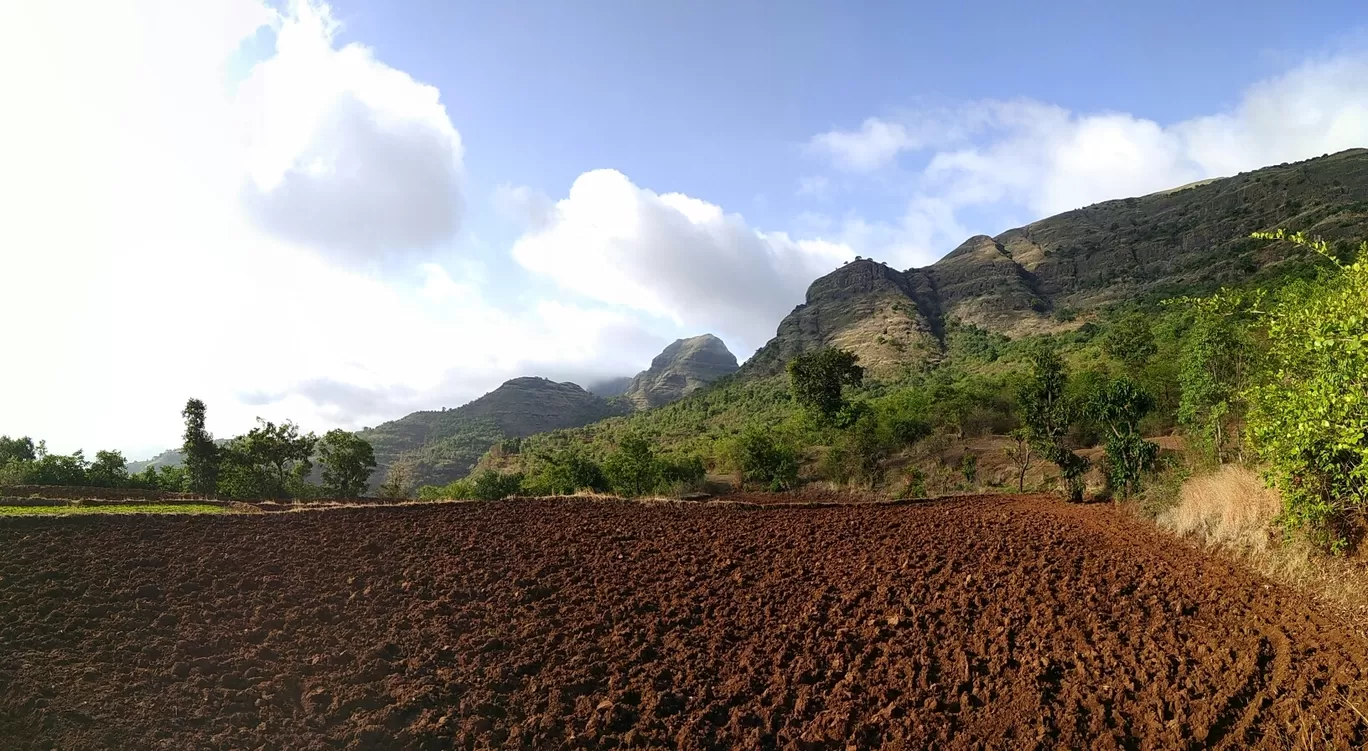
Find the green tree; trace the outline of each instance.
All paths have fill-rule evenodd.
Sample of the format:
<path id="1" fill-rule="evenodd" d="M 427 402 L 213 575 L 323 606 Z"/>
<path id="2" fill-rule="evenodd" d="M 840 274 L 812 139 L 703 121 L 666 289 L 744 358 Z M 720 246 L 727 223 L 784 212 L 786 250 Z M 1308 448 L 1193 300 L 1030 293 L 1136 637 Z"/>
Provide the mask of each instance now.
<path id="1" fill-rule="evenodd" d="M 1083 478 L 1089 463 L 1074 453 L 1067 445 L 1065 440 L 1077 410 L 1074 402 L 1066 397 L 1068 375 L 1062 360 L 1054 349 L 1047 345 L 1040 345 L 1031 354 L 1031 371 L 1018 392 L 1018 405 L 1030 442 L 1036 453 L 1059 468 L 1066 494 L 1071 501 L 1081 501 L 1084 493 Z"/>
<path id="2" fill-rule="evenodd" d="M 339 497 L 347 498 L 360 496 L 364 492 L 376 466 L 373 448 L 370 443 L 353 433 L 335 428 L 325 434 L 318 442 L 317 448 L 322 469 L 322 480 L 327 493 Z"/>
<path id="3" fill-rule="evenodd" d="M 1248 424 L 1251 438 L 1283 497 L 1285 520 L 1309 527 L 1322 544 L 1336 550 L 1343 549 L 1357 531 L 1350 524 L 1368 508 L 1368 242 L 1360 246 L 1358 258 L 1351 264 L 1342 265 L 1324 242 L 1282 232 L 1255 235 L 1261 239 L 1287 240 L 1322 257 L 1331 269 L 1320 280 L 1293 288 L 1267 302 L 1256 297 L 1251 307 L 1262 319 L 1267 331 L 1267 366 L 1246 392 L 1249 401 Z"/>
<path id="4" fill-rule="evenodd" d="M 213 494 L 217 488 L 219 469 L 219 451 L 211 435 L 206 428 L 206 406 L 200 399 L 191 398 L 187 402 L 181 414 L 185 421 L 185 428 L 182 447 L 183 460 L 188 479 L 187 486 L 191 492 L 202 494 Z"/>
<path id="5" fill-rule="evenodd" d="M 40 457 L 29 465 L 26 481 L 31 484 L 69 486 L 83 486 L 88 484 L 86 471 L 89 465 L 80 449 L 69 455 L 50 454 L 44 451 Z"/>
<path id="6" fill-rule="evenodd" d="M 1143 366 L 1157 351 L 1155 339 L 1150 326 L 1150 317 L 1140 313 L 1132 313 L 1121 318 L 1108 327 L 1102 341 L 1103 348 L 1110 357 L 1133 371 Z"/>
<path id="7" fill-rule="evenodd" d="M 488 501 L 495 501 L 512 496 L 518 495 L 521 491 L 523 477 L 522 473 L 513 473 L 505 474 L 491 468 L 483 471 L 475 477 L 473 487 L 473 494 L 476 499 Z"/>
<path id="8" fill-rule="evenodd" d="M 740 473 L 743 484 L 760 486 L 775 491 L 790 488 L 797 482 L 798 466 L 796 453 L 790 445 L 776 441 L 770 431 L 758 426 L 750 426 L 730 444 L 727 450 L 731 462 Z"/>
<path id="9" fill-rule="evenodd" d="M 291 482 L 302 483 L 312 469 L 311 456 L 318 439 L 311 433 L 301 433 L 297 425 L 290 421 L 278 424 L 258 418 L 256 426 L 246 434 L 235 438 L 226 445 L 221 453 L 226 482 L 222 482 L 220 489 L 235 497 L 262 497 L 275 499 L 289 497 Z"/>
<path id="10" fill-rule="evenodd" d="M 801 354 L 789 363 L 787 368 L 793 399 L 811 414 L 819 424 L 848 423 L 854 421 L 841 419 L 847 403 L 843 395 L 843 386 L 859 386 L 863 381 L 864 369 L 856 364 L 857 356 L 849 351 L 828 347 Z"/>
<path id="11" fill-rule="evenodd" d="M 1242 403 L 1239 397 L 1245 386 L 1253 351 L 1237 309 L 1239 298 L 1229 295 L 1205 301 L 1197 301 L 1192 305 L 1193 321 L 1183 337 L 1178 360 L 1178 379 L 1180 390 L 1177 418 L 1194 445 L 1200 448 L 1216 463 L 1224 462 L 1227 445 L 1240 446 L 1238 435 L 1232 435 L 1232 428 L 1242 416 Z"/>
<path id="12" fill-rule="evenodd" d="M 616 492 L 627 497 L 640 497 L 653 492 L 661 482 L 661 466 L 650 443 L 640 436 L 630 434 L 621 440 L 617 450 L 604 461 L 603 469 L 607 479 Z"/>
<path id="13" fill-rule="evenodd" d="M 26 437 L 11 438 L 7 436 L 0 436 L 0 465 L 9 460 L 14 460 L 24 462 L 30 462 L 36 460 L 35 446 L 31 438 Z"/>
<path id="14" fill-rule="evenodd" d="M 129 478 L 126 468 L 126 459 L 119 451 L 97 451 L 95 460 L 87 471 L 87 480 L 91 485 L 101 487 L 122 487 L 128 484 Z"/>
<path id="15" fill-rule="evenodd" d="M 538 454 L 530 463 L 531 468 L 525 482 L 528 492 L 534 495 L 568 495 L 583 490 L 602 492 L 609 490 L 609 484 L 599 464 L 577 451 L 563 450 Z"/>
<path id="16" fill-rule="evenodd" d="M 1113 380 L 1094 394 L 1090 406 L 1092 414 L 1107 427 L 1107 437 L 1105 446 L 1107 477 L 1112 489 L 1127 498 L 1139 490 L 1142 473 L 1152 469 L 1158 454 L 1158 445 L 1144 440 L 1139 429 L 1140 420 L 1154 408 L 1154 398 L 1129 378 L 1122 377 Z"/>

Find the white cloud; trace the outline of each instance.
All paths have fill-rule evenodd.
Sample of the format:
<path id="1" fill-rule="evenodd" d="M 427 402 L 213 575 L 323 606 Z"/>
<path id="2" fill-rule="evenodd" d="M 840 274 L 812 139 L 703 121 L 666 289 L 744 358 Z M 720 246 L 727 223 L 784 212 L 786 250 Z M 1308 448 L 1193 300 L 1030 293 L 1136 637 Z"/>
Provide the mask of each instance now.
<path id="1" fill-rule="evenodd" d="M 1167 125 L 1126 113 L 1079 113 L 1031 100 L 987 101 L 905 115 L 893 120 L 870 119 L 854 131 L 834 131 L 813 137 L 809 147 L 838 169 L 870 171 L 894 165 L 904 153 L 922 154 L 928 163 L 906 185 L 919 196 L 901 222 L 878 227 L 902 238 L 888 241 L 929 261 L 953 248 L 957 240 L 922 251 L 925 240 L 959 228 L 964 210 L 997 217 L 1046 216 L 1104 200 L 1150 193 L 1199 180 L 1368 145 L 1368 55 L 1350 54 L 1306 63 L 1286 74 L 1249 87 L 1231 110 Z M 975 227 L 994 234 L 1008 226 Z"/>
<path id="2" fill-rule="evenodd" d="M 504 378 L 554 372 L 617 375 L 641 369 L 678 331 L 645 331 L 630 315 L 534 299 L 522 309 L 506 310 L 486 289 L 485 269 L 447 252 L 416 268 L 393 268 L 385 278 L 355 269 L 357 253 L 403 252 L 411 218 L 429 241 L 446 233 L 435 210 L 418 219 L 403 213 L 405 225 L 395 230 L 376 211 L 404 211 L 394 200 L 446 184 L 458 140 L 438 103 L 438 92 L 386 67 L 358 46 L 335 50 L 321 20 L 322 10 L 296 3 L 282 15 L 251 1 L 83 3 L 78 24 L 67 4 L 0 3 L 0 64 L 11 116 L 0 118 L 0 319 L 7 321 L 5 348 L 31 365 L 0 369 L 0 432 L 44 438 L 56 450 L 119 448 L 136 458 L 177 443 L 180 409 L 191 395 L 208 403 L 210 428 L 221 436 L 245 431 L 256 416 L 294 419 L 310 430 L 375 422 L 411 409 L 453 406 L 496 387 Z M 290 231 L 264 230 L 241 202 L 245 181 L 306 186 L 272 211 L 286 205 Z M 334 202 L 382 225 L 363 245 L 337 237 L 345 218 Z M 238 45 L 255 34 L 269 42 L 273 28 L 284 45 L 249 70 Z M 381 163 L 397 154 L 442 162 L 436 178 L 422 167 Z M 413 148 L 375 151 L 368 148 L 396 134 L 413 134 Z M 317 74 L 318 93 L 303 85 Z"/>
<path id="3" fill-rule="evenodd" d="M 283 239 L 355 262 L 370 263 L 398 253 L 430 249 L 452 240 L 458 228 L 461 205 L 462 141 L 441 103 L 438 90 L 376 60 L 369 49 L 354 43 L 338 49 L 333 45 L 337 26 L 326 6 L 312 6 L 302 0 L 294 0 L 291 13 L 278 24 L 275 56 L 254 67 L 238 89 L 237 109 L 245 131 L 250 178 L 244 181 L 242 196 L 251 216 L 264 228 Z"/>
<path id="4" fill-rule="evenodd" d="M 546 276 L 564 288 L 594 300 L 644 312 L 719 333 L 742 356 L 772 336 L 776 322 L 800 301 L 811 281 L 854 255 L 847 246 L 820 240 L 795 240 L 780 232 L 762 232 L 749 227 L 740 215 L 726 213 L 717 205 L 678 193 L 658 194 L 633 184 L 627 177 L 613 170 L 598 170 L 578 176 L 566 198 L 555 203 L 544 225 L 532 228 L 513 245 L 513 257 L 526 269 Z"/>

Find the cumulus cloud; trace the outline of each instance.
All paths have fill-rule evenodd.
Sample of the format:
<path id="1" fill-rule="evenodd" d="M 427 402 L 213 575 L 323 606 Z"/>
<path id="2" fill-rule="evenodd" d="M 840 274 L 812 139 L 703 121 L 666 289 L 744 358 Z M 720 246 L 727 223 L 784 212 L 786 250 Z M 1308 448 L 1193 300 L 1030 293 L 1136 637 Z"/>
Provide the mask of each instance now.
<path id="1" fill-rule="evenodd" d="M 513 305 L 489 290 L 488 269 L 445 252 L 373 276 L 356 267 L 359 258 L 441 241 L 454 214 L 422 200 L 453 185 L 459 141 L 442 111 L 438 94 L 351 44 L 336 50 L 323 8 L 298 2 L 279 11 L 252 0 L 198 0 L 193 3 L 134 0 L 81 5 L 81 23 L 72 23 L 68 4 L 0 2 L 0 57 L 13 116 L 0 119 L 0 202 L 7 210 L 0 228 L 0 319 L 42 323 L 11 326 L 5 345 L 43 366 L 0 372 L 0 429 L 46 439 L 54 450 L 121 448 L 130 458 L 149 456 L 178 441 L 181 406 L 191 396 L 207 401 L 210 430 L 227 437 L 251 428 L 253 418 L 294 419 L 310 431 L 373 424 L 413 410 L 456 405 L 485 393 L 509 377 L 546 372 L 616 375 L 635 372 L 680 332 L 668 326 L 645 327 L 625 312 L 528 296 Z M 374 220 L 382 231 L 354 244 L 342 236 L 349 220 L 331 202 Z M 243 206 L 243 190 L 258 191 L 256 206 Z M 395 228 L 382 213 L 394 211 L 407 226 Z"/>
<path id="2" fill-rule="evenodd" d="M 547 277 L 564 288 L 594 300 L 714 330 L 742 350 L 760 345 L 773 333 L 775 323 L 799 302 L 811 281 L 854 255 L 847 246 L 821 240 L 796 240 L 781 232 L 763 232 L 749 227 L 740 215 L 727 213 L 717 205 L 679 193 L 659 194 L 636 185 L 616 170 L 598 170 L 578 176 L 567 197 L 555 203 L 542 226 L 533 228 L 516 241 L 511 254 L 524 268 Z"/>
<path id="3" fill-rule="evenodd" d="M 249 176 L 242 185 L 242 201 L 259 225 L 279 237 L 349 261 L 374 262 L 392 254 L 431 249 L 452 239 L 458 229 L 462 200 L 462 143 L 441 102 L 438 90 L 378 61 L 369 49 L 355 43 L 337 49 L 333 41 L 338 28 L 327 7 L 296 0 L 277 26 L 275 55 L 255 66 L 238 88 L 237 105 L 248 150 Z"/>
<path id="4" fill-rule="evenodd" d="M 903 154 L 915 154 L 927 163 L 910 178 L 910 189 L 926 198 L 916 199 L 901 223 L 915 227 L 938 227 L 941 234 L 961 224 L 960 214 L 971 208 L 992 216 L 1045 216 L 1101 201 L 1153 192 L 1204 179 L 1368 145 L 1368 55 L 1352 54 L 1306 63 L 1285 74 L 1250 86 L 1231 110 L 1167 125 L 1128 113 L 1080 113 L 1032 100 L 986 101 L 902 116 L 894 120 L 868 119 L 856 130 L 827 132 L 814 137 L 809 146 L 838 169 L 871 171 L 896 165 Z M 913 232 L 903 245 L 920 245 Z M 984 226 L 976 230 L 994 232 L 1007 228 Z M 953 243 L 939 247 L 936 256 L 952 249 Z M 900 223 L 882 225 L 896 232 Z"/>

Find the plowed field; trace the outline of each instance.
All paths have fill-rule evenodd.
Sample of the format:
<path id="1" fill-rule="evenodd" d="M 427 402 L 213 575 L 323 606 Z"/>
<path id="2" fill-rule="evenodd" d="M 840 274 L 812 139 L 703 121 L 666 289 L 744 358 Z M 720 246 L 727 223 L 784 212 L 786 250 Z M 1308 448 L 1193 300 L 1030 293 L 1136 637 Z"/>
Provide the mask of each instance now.
<path id="1" fill-rule="evenodd" d="M 1039 497 L 991 497 L 902 506 L 779 508 L 546 500 L 259 515 L 0 519 L 0 748 L 123 749 L 542 748 L 1352 748 L 1368 740 L 1368 644 L 1294 593 L 1184 546 L 1104 507 L 1078 507 Z"/>

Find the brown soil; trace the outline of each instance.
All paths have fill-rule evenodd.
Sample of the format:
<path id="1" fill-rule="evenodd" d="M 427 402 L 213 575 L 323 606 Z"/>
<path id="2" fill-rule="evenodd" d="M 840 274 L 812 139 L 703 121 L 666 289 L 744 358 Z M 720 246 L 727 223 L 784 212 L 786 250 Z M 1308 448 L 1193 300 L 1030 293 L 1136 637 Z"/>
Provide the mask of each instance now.
<path id="1" fill-rule="evenodd" d="M 1368 741 L 1368 644 L 1294 593 L 1184 546 L 1103 506 L 1069 506 L 1046 498 L 997 496 L 905 505 L 773 508 L 559 499 L 232 516 L 22 518 L 0 520 L 0 746 L 7 749 L 654 748 L 1352 748 Z"/>

